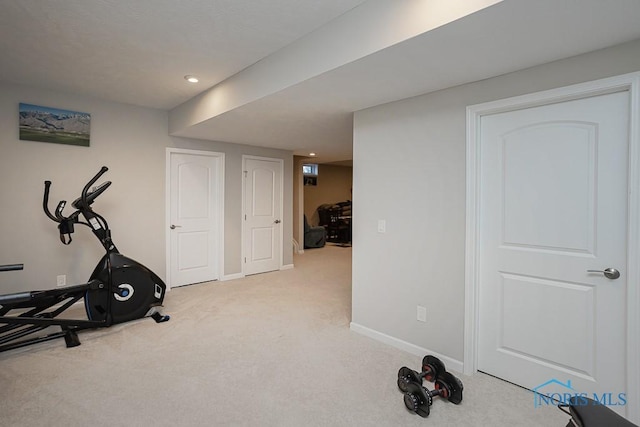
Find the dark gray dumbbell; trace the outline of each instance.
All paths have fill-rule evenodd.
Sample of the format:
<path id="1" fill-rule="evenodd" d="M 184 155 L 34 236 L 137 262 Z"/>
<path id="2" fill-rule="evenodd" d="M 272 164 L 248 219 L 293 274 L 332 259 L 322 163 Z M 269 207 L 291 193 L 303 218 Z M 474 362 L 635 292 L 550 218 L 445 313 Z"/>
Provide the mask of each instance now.
<path id="1" fill-rule="evenodd" d="M 404 401 L 405 405 L 410 411 L 414 412 L 423 417 L 427 417 L 430 413 L 430 408 L 433 402 L 433 397 L 440 396 L 455 404 L 461 403 L 463 396 L 463 385 L 459 378 L 448 372 L 444 372 L 435 380 L 435 390 L 429 390 L 425 388 L 420 384 L 415 382 L 409 382 L 406 386 L 407 390 L 404 395 Z"/>
<path id="2" fill-rule="evenodd" d="M 401 391 L 406 392 L 406 385 L 411 382 L 422 384 L 422 379 L 424 378 L 428 381 L 433 382 L 442 374 L 446 372 L 446 369 L 444 363 L 434 356 L 428 355 L 423 358 L 422 367 L 422 372 L 418 372 L 406 367 L 401 368 L 398 373 L 398 386 Z"/>

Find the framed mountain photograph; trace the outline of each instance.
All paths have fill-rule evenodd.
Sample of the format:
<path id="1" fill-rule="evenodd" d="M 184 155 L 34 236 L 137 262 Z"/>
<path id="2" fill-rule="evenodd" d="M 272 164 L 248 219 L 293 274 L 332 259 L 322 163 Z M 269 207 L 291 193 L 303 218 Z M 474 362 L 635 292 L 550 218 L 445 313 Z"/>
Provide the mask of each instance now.
<path id="1" fill-rule="evenodd" d="M 90 144 L 90 114 L 86 113 L 21 103 L 19 105 L 19 139 L 24 140 L 64 144 L 88 147 Z"/>

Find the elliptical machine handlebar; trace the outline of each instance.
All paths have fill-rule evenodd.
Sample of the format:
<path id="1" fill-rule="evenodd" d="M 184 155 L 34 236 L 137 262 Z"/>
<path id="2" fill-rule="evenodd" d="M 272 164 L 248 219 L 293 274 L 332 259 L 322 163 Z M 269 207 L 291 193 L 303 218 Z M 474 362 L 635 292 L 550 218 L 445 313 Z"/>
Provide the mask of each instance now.
<path id="1" fill-rule="evenodd" d="M 105 190 L 112 182 L 108 182 L 101 185 L 90 195 L 94 197 L 88 197 L 89 191 L 91 187 L 102 175 L 108 171 L 108 167 L 103 166 L 99 172 L 86 184 L 82 191 L 80 201 L 82 202 L 82 206 L 77 206 L 79 205 L 78 200 L 74 201 L 73 206 L 79 209 L 82 207 L 88 208 L 95 198 Z"/>
<path id="2" fill-rule="evenodd" d="M 72 204 L 77 210 L 67 217 L 63 215 L 63 210 L 67 203 L 65 199 L 59 202 L 53 215 L 49 208 L 49 198 L 51 183 L 48 179 L 45 183 L 43 202 L 43 209 L 45 213 L 50 219 L 59 224 L 58 228 L 60 232 L 60 241 L 67 246 L 73 241 L 71 236 L 74 232 L 74 224 L 79 223 L 88 226 L 94 230 L 101 242 L 105 245 L 104 239 L 109 237 L 106 222 L 101 216 L 93 212 L 90 206 L 96 198 L 106 190 L 111 185 L 110 181 L 105 182 L 96 187 L 91 191 L 89 190 L 101 176 L 109 170 L 104 165 L 97 174 L 85 185 L 79 198 L 75 200 Z M 104 225 L 91 225 L 79 220 L 79 216 L 82 212 L 87 221 L 96 221 L 95 218 L 100 218 Z"/>
<path id="3" fill-rule="evenodd" d="M 93 191 L 89 191 L 90 189 L 101 176 L 109 170 L 104 165 L 99 172 L 84 186 L 80 197 L 73 202 L 73 206 L 78 209 L 87 208 L 91 205 L 94 200 L 111 185 L 110 180 L 96 187 Z M 45 185 L 43 201 L 43 209 L 46 215 L 52 220 L 59 223 L 70 218 L 63 215 L 62 212 L 67 202 L 63 200 L 59 202 L 54 214 L 51 213 L 48 206 L 51 181 L 47 180 L 44 183 Z"/>
<path id="4" fill-rule="evenodd" d="M 71 243 L 72 239 L 71 235 L 74 231 L 74 223 L 78 221 L 78 212 L 76 212 L 69 217 L 65 217 L 62 212 L 67 202 L 64 200 L 60 201 L 57 206 L 54 214 L 52 214 L 48 207 L 51 182 L 47 180 L 45 183 L 45 187 L 43 201 L 43 209 L 46 215 L 53 221 L 58 223 L 58 227 L 60 234 L 60 240 L 63 244 L 67 245 Z"/>
<path id="5" fill-rule="evenodd" d="M 51 181 L 47 180 L 44 183 L 45 185 L 43 201 L 43 209 L 46 215 L 52 220 L 58 223 L 62 221 L 59 219 L 51 213 L 48 207 L 49 193 L 50 191 Z M 58 206 L 58 208 L 60 208 L 60 204 L 65 203 L 67 203 L 65 201 L 61 201 Z"/>

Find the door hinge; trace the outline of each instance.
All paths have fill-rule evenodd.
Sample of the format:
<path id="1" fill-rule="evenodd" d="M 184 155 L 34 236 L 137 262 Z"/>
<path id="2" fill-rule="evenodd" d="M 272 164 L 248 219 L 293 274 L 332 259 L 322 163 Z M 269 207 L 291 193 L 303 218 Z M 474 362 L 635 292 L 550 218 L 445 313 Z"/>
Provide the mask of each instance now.
<path id="1" fill-rule="evenodd" d="M 246 263 L 246 256 L 244 259 L 244 263 Z"/>

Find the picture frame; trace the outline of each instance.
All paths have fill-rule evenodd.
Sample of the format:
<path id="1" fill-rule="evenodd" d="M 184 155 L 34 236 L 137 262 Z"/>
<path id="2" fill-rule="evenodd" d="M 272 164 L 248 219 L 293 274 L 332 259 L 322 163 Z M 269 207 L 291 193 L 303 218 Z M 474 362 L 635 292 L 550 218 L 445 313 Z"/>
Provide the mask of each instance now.
<path id="1" fill-rule="evenodd" d="M 23 103 L 19 103 L 19 139 L 23 140 L 90 147 L 90 127 L 91 115 L 87 113 Z"/>

